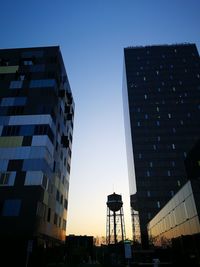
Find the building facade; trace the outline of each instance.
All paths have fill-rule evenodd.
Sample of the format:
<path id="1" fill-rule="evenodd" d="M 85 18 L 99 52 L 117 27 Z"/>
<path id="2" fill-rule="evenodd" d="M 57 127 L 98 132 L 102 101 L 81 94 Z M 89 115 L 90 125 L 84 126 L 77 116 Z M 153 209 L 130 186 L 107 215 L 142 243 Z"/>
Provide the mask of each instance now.
<path id="1" fill-rule="evenodd" d="M 153 245 L 163 247 L 172 246 L 172 240 L 178 238 L 182 236 L 195 236 L 200 235 L 200 223 L 199 219 L 200 214 L 197 208 L 196 204 L 198 199 L 200 184 L 198 180 L 189 180 L 175 195 L 156 215 L 148 224 L 148 229 L 150 240 Z"/>
<path id="2" fill-rule="evenodd" d="M 74 108 L 74 102 L 59 46 L 51 47 L 24 48 L 18 49 L 0 49 L 0 236 L 1 248 L 4 247 L 4 254 L 13 247 L 19 258 L 23 260 L 28 251 L 32 254 L 40 249 L 48 249 L 64 243 L 66 234 L 68 195 L 72 143 Z"/>
<path id="3" fill-rule="evenodd" d="M 200 113 L 200 72 L 199 55 L 195 44 L 177 44 L 175 45 L 164 45 L 124 48 L 124 55 L 123 97 L 128 166 L 133 224 L 133 234 L 136 241 L 141 239 L 143 246 L 148 246 L 147 224 L 180 188 L 187 180 L 184 162 L 188 152 L 200 136 L 200 123 L 199 119 Z"/>

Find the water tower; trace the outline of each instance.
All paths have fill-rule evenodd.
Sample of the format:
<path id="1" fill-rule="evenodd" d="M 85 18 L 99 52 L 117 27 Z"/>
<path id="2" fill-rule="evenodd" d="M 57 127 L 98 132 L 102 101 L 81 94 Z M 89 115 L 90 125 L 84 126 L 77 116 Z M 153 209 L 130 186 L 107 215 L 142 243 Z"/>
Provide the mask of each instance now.
<path id="1" fill-rule="evenodd" d="M 122 199 L 121 195 L 119 195 L 114 193 L 110 195 L 108 195 L 107 200 L 107 216 L 106 235 L 106 240 L 107 244 L 116 244 L 120 241 L 124 241 L 125 237 L 125 226 L 124 222 L 123 205 Z"/>

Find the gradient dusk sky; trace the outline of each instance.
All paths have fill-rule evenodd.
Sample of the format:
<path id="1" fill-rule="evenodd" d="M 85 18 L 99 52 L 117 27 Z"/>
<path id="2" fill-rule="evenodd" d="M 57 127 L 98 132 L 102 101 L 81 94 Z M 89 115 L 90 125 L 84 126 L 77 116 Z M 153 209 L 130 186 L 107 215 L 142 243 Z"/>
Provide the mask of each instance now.
<path id="1" fill-rule="evenodd" d="M 124 203 L 125 223 L 127 235 L 131 237 L 131 224 L 129 202 L 129 194 L 125 143 L 122 98 L 123 48 L 129 46 L 156 44 L 167 44 L 187 42 L 196 43 L 200 52 L 200 0 L 33 0 L 0 0 L 1 17 L 0 36 L 0 48 L 8 48 L 42 46 L 60 45 L 75 102 L 75 115 L 69 199 L 67 234 L 96 235 L 102 236 L 106 234 L 106 207 L 107 195 L 114 192 L 121 194 Z"/>

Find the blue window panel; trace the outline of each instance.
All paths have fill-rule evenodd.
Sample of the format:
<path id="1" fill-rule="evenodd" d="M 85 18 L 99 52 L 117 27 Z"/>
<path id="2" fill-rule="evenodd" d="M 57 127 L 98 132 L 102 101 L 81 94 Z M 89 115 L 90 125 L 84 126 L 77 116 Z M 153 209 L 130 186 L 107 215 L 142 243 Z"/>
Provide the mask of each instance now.
<path id="1" fill-rule="evenodd" d="M 53 159 L 50 155 L 50 154 L 46 148 L 47 147 L 27 147 L 23 146 L 25 147 L 4 148 L 0 148 L 0 159 L 39 159 L 44 158 L 50 166 L 52 165 L 52 161 Z"/>
<path id="2" fill-rule="evenodd" d="M 2 214 L 4 216 L 19 216 L 20 209 L 21 205 L 21 200 L 17 199 L 7 199 L 9 200 L 5 200 L 3 207 Z"/>
<path id="3" fill-rule="evenodd" d="M 0 137 L 2 135 L 3 127 L 5 126 L 0 125 Z"/>
<path id="4" fill-rule="evenodd" d="M 15 181 L 16 173 L 17 172 L 8 172 L 6 171 L 2 172 L 1 170 L 0 174 L 1 178 L 0 186 L 13 186 Z"/>
<path id="5" fill-rule="evenodd" d="M 49 87 L 54 87 L 56 86 L 56 82 L 55 79 L 46 79 L 42 80 L 31 80 L 29 86 L 30 88 L 34 88 Z"/>
<path id="6" fill-rule="evenodd" d="M 32 140 L 32 144 L 30 145 L 35 146 L 43 146 L 47 147 L 48 150 L 53 157 L 54 148 L 48 136 L 44 135 L 36 135 L 34 136 L 33 136 Z"/>
<path id="7" fill-rule="evenodd" d="M 22 115 L 10 116 L 8 120 L 8 125 L 26 125 L 43 124 L 47 124 L 51 125 L 52 123 L 52 119 L 50 115 L 48 114 L 44 114 L 46 115 L 40 114 L 42 115 Z M 0 124 L 2 124 L 1 122 Z"/>
<path id="8" fill-rule="evenodd" d="M 12 186 L 13 186 L 15 181 L 16 173 L 17 172 L 10 172 L 9 180 L 9 184 L 7 185 Z"/>
<path id="9" fill-rule="evenodd" d="M 43 57 L 44 51 L 40 50 L 35 50 L 37 51 L 26 51 L 21 53 L 23 54 L 21 54 L 23 58 L 30 58 L 34 57 L 39 58 Z"/>
<path id="10" fill-rule="evenodd" d="M 45 65 L 43 64 L 39 64 L 41 65 L 31 65 L 29 68 L 31 72 L 44 72 L 45 70 Z"/>
<path id="11" fill-rule="evenodd" d="M 2 98 L 1 101 L 1 106 L 13 106 L 14 104 L 14 99 L 16 98 L 11 97 L 7 97 L 9 98 Z"/>
<path id="12" fill-rule="evenodd" d="M 22 88 L 23 84 L 23 81 L 11 81 L 10 83 L 10 87 L 8 88 L 13 89 L 18 89 Z"/>
<path id="13" fill-rule="evenodd" d="M 34 127 L 35 129 L 34 125 L 22 125 L 21 127 L 20 125 L 20 130 L 19 135 L 22 136 L 32 136 L 34 133 Z"/>
<path id="14" fill-rule="evenodd" d="M 0 172 L 5 171 L 7 171 L 7 168 L 9 160 L 7 160 L 1 159 L 0 162 Z"/>
<path id="15" fill-rule="evenodd" d="M 44 159 L 25 159 L 23 162 L 23 166 L 22 170 L 25 171 L 38 171 L 40 170 L 47 174 L 48 177 L 52 177 L 52 168 L 50 168 L 50 167 Z"/>
<path id="16" fill-rule="evenodd" d="M 10 117 L 8 116 L 0 116 L 0 125 L 8 125 Z"/>
<path id="17" fill-rule="evenodd" d="M 27 171 L 26 174 L 25 181 L 25 185 L 42 185 L 43 176 L 43 172 L 41 171 Z"/>
<path id="18" fill-rule="evenodd" d="M 3 107 L 5 106 L 2 107 L 1 105 L 0 110 L 0 114 L 3 115 L 7 115 L 8 107 Z"/>
<path id="19" fill-rule="evenodd" d="M 45 148 L 43 147 L 31 147 L 29 155 L 29 158 L 45 158 Z"/>
<path id="20" fill-rule="evenodd" d="M 22 106 L 26 105 L 27 99 L 26 97 L 18 97 L 14 98 L 14 105 L 17 106 Z"/>
<path id="21" fill-rule="evenodd" d="M 7 98 L 2 98 L 1 102 L 1 106 L 5 107 L 8 106 L 22 106 L 26 104 L 26 99 L 28 98 L 24 97 L 20 97 L 12 98 L 14 97 L 11 97 Z"/>

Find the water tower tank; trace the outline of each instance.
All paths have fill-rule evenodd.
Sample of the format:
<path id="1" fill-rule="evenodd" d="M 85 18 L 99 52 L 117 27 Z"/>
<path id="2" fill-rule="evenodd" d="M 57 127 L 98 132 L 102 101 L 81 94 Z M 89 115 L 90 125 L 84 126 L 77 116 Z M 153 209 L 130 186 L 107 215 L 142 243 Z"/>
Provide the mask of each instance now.
<path id="1" fill-rule="evenodd" d="M 114 193 L 110 195 L 108 195 L 107 200 L 108 198 L 107 204 L 108 208 L 112 211 L 115 212 L 120 210 L 123 204 L 121 195 L 119 195 Z"/>
<path id="2" fill-rule="evenodd" d="M 122 196 L 118 194 L 114 193 L 112 194 L 107 196 L 107 219 L 106 238 L 107 244 L 117 244 L 120 240 L 123 241 L 124 241 L 125 237 L 125 229 L 123 211 L 123 207 Z"/>

